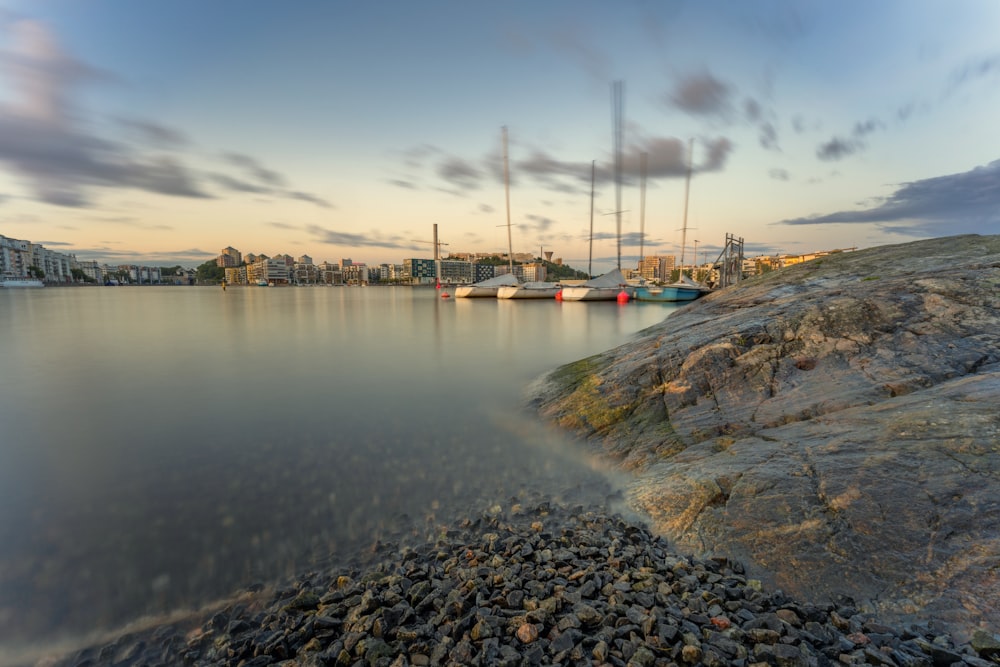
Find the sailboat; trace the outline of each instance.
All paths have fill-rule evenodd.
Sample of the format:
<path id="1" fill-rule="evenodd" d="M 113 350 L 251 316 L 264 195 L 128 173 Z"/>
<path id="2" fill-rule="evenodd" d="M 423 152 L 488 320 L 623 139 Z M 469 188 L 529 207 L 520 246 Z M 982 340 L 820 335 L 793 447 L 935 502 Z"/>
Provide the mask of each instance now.
<path id="1" fill-rule="evenodd" d="M 506 273 L 492 278 L 468 285 L 459 286 L 455 290 L 455 298 L 497 298 L 499 289 L 505 286 L 515 286 L 519 284 L 516 277 L 510 273 Z"/>
<path id="2" fill-rule="evenodd" d="M 616 196 L 616 210 L 618 249 L 618 264 L 616 269 L 595 278 L 590 279 L 580 285 L 563 287 L 556 298 L 563 301 L 627 301 L 634 291 L 634 287 L 626 284 L 626 280 L 621 271 L 621 211 L 622 149 L 624 136 L 622 86 L 621 82 L 615 82 L 613 89 L 614 127 L 614 145 Z M 591 194 L 591 232 L 593 216 L 593 184 Z M 592 166 L 592 185 L 593 183 L 593 164 Z"/>
<path id="3" fill-rule="evenodd" d="M 538 281 L 531 281 L 511 286 L 502 286 L 497 290 L 497 299 L 552 299 L 561 288 L 559 284 L 554 282 Z"/>
<path id="4" fill-rule="evenodd" d="M 600 276 L 591 279 L 579 285 L 562 287 L 560 300 L 565 301 L 616 301 L 623 292 L 630 297 L 634 288 L 626 284 L 626 279 L 620 270 L 616 268 Z"/>
<path id="5" fill-rule="evenodd" d="M 506 202 L 508 242 L 509 273 L 500 275 L 486 280 L 456 288 L 455 293 L 456 298 L 498 298 L 501 288 L 517 288 L 520 284 L 513 272 L 513 259 L 510 214 L 509 179 L 508 140 L 507 129 L 505 125 L 502 129 L 503 158 Z"/>
<path id="6" fill-rule="evenodd" d="M 636 288 L 633 296 L 637 301 L 654 302 L 676 302 L 691 301 L 696 299 L 709 291 L 705 286 L 701 285 L 684 274 L 688 206 L 693 157 L 693 138 L 689 146 L 688 166 L 686 179 L 685 198 L 682 232 L 682 247 L 679 278 L 676 282 L 661 286 L 653 285 L 643 285 Z"/>

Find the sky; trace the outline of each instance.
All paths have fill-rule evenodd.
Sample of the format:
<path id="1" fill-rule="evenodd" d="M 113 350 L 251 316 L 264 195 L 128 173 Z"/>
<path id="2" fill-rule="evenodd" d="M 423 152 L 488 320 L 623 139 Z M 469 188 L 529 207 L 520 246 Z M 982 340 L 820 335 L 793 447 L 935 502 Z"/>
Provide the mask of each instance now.
<path id="1" fill-rule="evenodd" d="M 0 0 L 0 233 L 101 262 L 197 266 L 230 245 L 244 252 L 376 264 L 432 255 L 432 229 L 437 223 L 442 252 L 506 252 L 509 214 L 514 252 L 547 252 L 578 268 L 634 267 L 639 255 L 669 254 L 715 260 L 729 233 L 744 239 L 746 256 L 866 247 L 962 233 L 1000 234 L 1000 4 L 994 0 L 691 1 L 593 0 L 424 1 L 252 0 Z M 509 210 L 505 191 L 502 132 L 508 132 Z M 614 170 L 617 143 L 621 145 L 621 178 Z M 614 82 L 621 82 L 621 104 L 614 102 Z"/>

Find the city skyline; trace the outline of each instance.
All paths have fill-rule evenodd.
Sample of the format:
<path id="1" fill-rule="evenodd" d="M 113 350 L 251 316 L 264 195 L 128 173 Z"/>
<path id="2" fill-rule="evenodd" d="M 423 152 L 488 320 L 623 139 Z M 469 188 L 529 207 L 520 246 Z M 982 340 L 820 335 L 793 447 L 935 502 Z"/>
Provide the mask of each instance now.
<path id="1" fill-rule="evenodd" d="M 611 83 L 625 82 L 622 266 L 636 266 L 644 226 L 643 254 L 679 255 L 688 141 L 695 140 L 686 251 L 719 252 L 727 232 L 745 238 L 748 256 L 878 245 L 960 233 L 1000 234 L 1000 129 L 993 118 L 1000 96 L 1000 49 L 994 39 L 1000 5 L 984 0 L 941 3 L 665 2 L 433 3 L 246 2 L 129 2 L 125 0 L 0 0 L 0 221 L 7 235 L 107 263 L 196 266 L 231 244 L 261 252 L 379 264 L 432 255 L 429 243 L 434 223 L 447 252 L 507 252 L 507 232 L 500 127 L 510 128 L 510 206 L 514 253 L 550 250 L 567 264 L 586 270 L 589 250 L 591 163 L 595 163 L 594 270 L 611 269 L 616 259 Z M 648 154 L 645 208 L 640 204 L 640 154 Z"/>

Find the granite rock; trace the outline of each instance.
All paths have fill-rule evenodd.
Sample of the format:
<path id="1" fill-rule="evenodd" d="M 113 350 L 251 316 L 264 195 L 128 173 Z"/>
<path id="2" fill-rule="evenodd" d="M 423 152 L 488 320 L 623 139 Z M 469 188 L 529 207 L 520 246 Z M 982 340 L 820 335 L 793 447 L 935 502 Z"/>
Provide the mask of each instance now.
<path id="1" fill-rule="evenodd" d="M 531 402 L 543 417 L 573 432 L 633 476 L 629 500 L 652 518 L 656 530 L 689 552 L 743 560 L 753 575 L 798 597 L 815 600 L 845 597 L 891 621 L 932 618 L 959 635 L 1000 626 L 1000 415 L 1000 236 L 967 235 L 835 254 L 760 276 L 688 304 L 620 348 L 557 369 L 536 386 Z"/>

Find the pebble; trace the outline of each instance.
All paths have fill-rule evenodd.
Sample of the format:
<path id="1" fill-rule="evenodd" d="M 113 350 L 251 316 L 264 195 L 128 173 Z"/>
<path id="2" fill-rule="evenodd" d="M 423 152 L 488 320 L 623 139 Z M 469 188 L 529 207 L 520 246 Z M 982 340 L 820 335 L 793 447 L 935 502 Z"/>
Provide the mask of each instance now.
<path id="1" fill-rule="evenodd" d="M 702 560 L 671 553 L 667 543 L 643 527 L 601 508 L 565 507 L 528 493 L 464 520 L 433 543 L 404 549 L 383 543 L 374 563 L 305 574 L 288 585 L 217 613 L 196 628 L 167 626 L 127 636 L 105 646 L 87 648 L 54 662 L 52 666 L 185 664 L 195 666 L 336 665 L 378 667 L 413 665 L 580 665 L 603 664 L 639 667 L 701 665 L 708 667 L 767 665 L 783 667 L 856 664 L 907 666 L 998 664 L 1000 638 L 981 630 L 974 645 L 957 645 L 946 635 L 934 634 L 933 623 L 901 630 L 884 625 L 848 606 L 797 603 L 746 578 L 741 564 L 718 558 Z"/>

